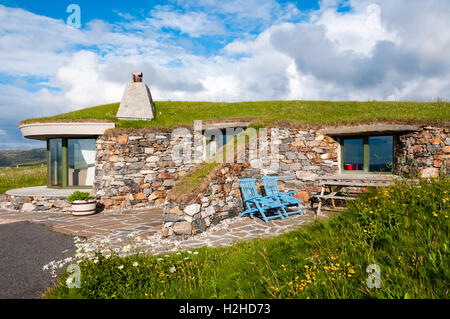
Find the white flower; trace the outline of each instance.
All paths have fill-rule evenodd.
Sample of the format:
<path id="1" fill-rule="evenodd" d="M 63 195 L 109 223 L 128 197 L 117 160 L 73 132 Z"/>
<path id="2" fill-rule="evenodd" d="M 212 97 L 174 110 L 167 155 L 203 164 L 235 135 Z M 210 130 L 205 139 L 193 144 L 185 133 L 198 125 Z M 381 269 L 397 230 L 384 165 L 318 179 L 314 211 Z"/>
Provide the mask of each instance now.
<path id="1" fill-rule="evenodd" d="M 124 268 L 125 267 L 122 265 L 117 268 L 120 270 Z"/>
<path id="2" fill-rule="evenodd" d="M 68 277 L 66 281 L 67 286 L 68 285 L 72 284 L 73 280 L 73 278 L 72 277 Z"/>
<path id="3" fill-rule="evenodd" d="M 129 251 L 131 248 L 131 246 L 129 245 L 125 246 L 124 246 L 122 250 L 125 252 Z"/>
<path id="4" fill-rule="evenodd" d="M 136 231 L 134 231 L 130 233 L 127 235 L 128 238 L 135 237 L 137 236 L 138 232 Z"/>
<path id="5" fill-rule="evenodd" d="M 134 262 L 133 265 L 133 267 L 137 267 L 139 265 L 138 262 Z"/>
<path id="6" fill-rule="evenodd" d="M 197 255 L 199 253 L 196 251 L 192 253 L 195 255 Z"/>
<path id="7" fill-rule="evenodd" d="M 169 271 L 172 273 L 176 272 L 176 267 L 174 266 L 172 267 L 171 267 Z"/>

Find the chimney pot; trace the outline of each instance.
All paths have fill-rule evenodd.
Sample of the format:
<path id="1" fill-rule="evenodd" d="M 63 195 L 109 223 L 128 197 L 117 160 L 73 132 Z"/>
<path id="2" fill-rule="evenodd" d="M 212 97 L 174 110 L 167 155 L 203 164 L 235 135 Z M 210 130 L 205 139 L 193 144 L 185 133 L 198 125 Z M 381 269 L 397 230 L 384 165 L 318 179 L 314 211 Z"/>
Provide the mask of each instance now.
<path id="1" fill-rule="evenodd" d="M 132 72 L 133 80 L 133 82 L 142 82 L 143 74 L 142 72 Z"/>

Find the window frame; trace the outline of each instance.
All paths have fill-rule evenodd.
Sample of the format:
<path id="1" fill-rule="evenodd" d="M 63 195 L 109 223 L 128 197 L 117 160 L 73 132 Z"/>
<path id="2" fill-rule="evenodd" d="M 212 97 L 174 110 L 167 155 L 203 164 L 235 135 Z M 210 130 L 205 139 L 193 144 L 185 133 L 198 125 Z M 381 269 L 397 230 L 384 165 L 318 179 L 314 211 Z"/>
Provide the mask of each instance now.
<path id="1" fill-rule="evenodd" d="M 338 141 L 340 145 L 340 172 L 343 174 L 374 174 L 389 175 L 393 175 L 395 170 L 395 160 L 396 140 L 396 136 L 391 134 L 372 134 L 368 135 L 342 136 L 338 137 Z M 370 171 L 370 152 L 369 137 L 380 137 L 385 136 L 392 137 L 393 141 L 392 152 L 393 157 L 393 161 L 391 171 L 383 172 L 378 172 Z M 344 139 L 357 139 L 363 138 L 363 170 L 344 170 Z"/>
<path id="2" fill-rule="evenodd" d="M 68 173 L 69 169 L 68 160 L 68 139 L 97 139 L 97 136 L 82 136 L 80 137 L 76 136 L 74 137 L 56 137 L 47 139 L 47 187 L 54 189 L 92 189 L 94 185 L 76 186 L 68 186 Z M 62 140 L 62 145 L 61 149 L 62 157 L 61 169 L 62 173 L 62 178 L 61 185 L 52 185 L 51 180 L 51 171 L 50 162 L 51 158 L 50 149 L 50 140 L 59 138 Z"/>

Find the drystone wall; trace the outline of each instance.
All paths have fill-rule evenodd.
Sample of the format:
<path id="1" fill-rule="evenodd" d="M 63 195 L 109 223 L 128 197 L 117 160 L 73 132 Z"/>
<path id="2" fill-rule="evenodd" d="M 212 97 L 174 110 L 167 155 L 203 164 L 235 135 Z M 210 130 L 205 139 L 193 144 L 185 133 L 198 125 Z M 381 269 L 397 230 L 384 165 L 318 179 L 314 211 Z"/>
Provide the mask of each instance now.
<path id="1" fill-rule="evenodd" d="M 29 196 L 6 195 L 6 201 L 3 206 L 0 202 L 0 208 L 4 208 L 26 212 L 63 212 L 67 213 L 71 212 L 71 204 L 68 203 L 67 199 L 58 197 Z"/>
<path id="2" fill-rule="evenodd" d="M 294 196 L 308 203 L 311 195 L 317 193 L 319 189 L 315 182 L 317 176 L 338 174 L 338 154 L 339 144 L 331 138 L 323 135 L 320 131 L 304 131 L 285 128 L 279 128 L 279 143 L 276 151 L 272 152 L 268 149 L 267 158 L 263 159 L 252 158 L 252 151 L 248 146 L 245 150 L 244 162 L 240 163 L 228 163 L 222 164 L 210 175 L 210 183 L 201 191 L 194 194 L 176 199 L 169 195 L 165 202 L 163 219 L 165 223 L 163 229 L 163 236 L 187 236 L 205 231 L 209 227 L 216 224 L 222 220 L 236 216 L 244 210 L 239 184 L 239 178 L 257 178 L 257 187 L 263 192 L 261 177 L 271 175 L 278 176 L 280 190 L 299 190 Z M 270 136 L 262 147 L 267 147 L 271 141 Z"/>
<path id="3" fill-rule="evenodd" d="M 400 136 L 397 144 L 395 157 L 396 161 L 395 166 L 396 173 L 399 175 L 405 175 L 411 177 L 433 178 L 448 175 L 450 168 L 450 130 L 447 128 L 423 127 L 420 130 L 406 134 Z"/>
<path id="4" fill-rule="evenodd" d="M 96 177 L 94 183 L 94 189 L 106 211 L 121 211 L 127 209 L 141 208 L 159 206 L 163 204 L 168 191 L 173 187 L 175 181 L 195 166 L 195 163 L 187 163 L 181 160 L 174 160 L 173 154 L 177 154 L 173 147 L 183 147 L 190 148 L 192 144 L 191 140 L 182 135 L 176 135 L 169 133 L 146 133 L 140 131 L 118 135 L 103 135 L 97 139 L 96 172 Z"/>

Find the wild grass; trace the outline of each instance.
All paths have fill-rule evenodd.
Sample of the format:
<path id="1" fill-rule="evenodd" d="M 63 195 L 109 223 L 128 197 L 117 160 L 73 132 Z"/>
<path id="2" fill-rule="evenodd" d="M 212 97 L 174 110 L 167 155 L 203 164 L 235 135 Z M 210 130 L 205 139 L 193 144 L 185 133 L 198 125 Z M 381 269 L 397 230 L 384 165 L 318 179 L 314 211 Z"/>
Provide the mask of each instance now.
<path id="1" fill-rule="evenodd" d="M 436 298 L 447 299 L 450 275 L 449 240 L 449 224 L 450 180 L 447 178 L 430 182 L 422 181 L 419 187 L 400 183 L 386 189 L 373 190 L 363 195 L 343 213 L 332 218 L 277 237 L 236 243 L 224 248 L 201 248 L 197 250 L 174 253 L 164 256 L 150 256 L 141 254 L 125 257 L 97 255 L 93 258 L 81 262 L 81 287 L 69 289 L 65 284 L 68 274 L 62 274 L 56 287 L 47 291 L 44 298 Z M 380 286 L 371 288 L 367 284 L 370 274 L 366 270 L 371 263 L 379 266 Z"/>
<path id="2" fill-rule="evenodd" d="M 191 192 L 201 185 L 208 176 L 214 169 L 218 164 L 215 162 L 207 163 L 209 162 L 202 162 L 196 166 L 194 170 L 190 171 L 187 175 L 183 176 L 174 186 L 171 190 L 171 193 L 175 195 L 182 195 L 187 194 Z"/>
<path id="3" fill-rule="evenodd" d="M 7 190 L 24 187 L 28 187 L 46 185 L 47 183 L 47 170 L 46 166 L 32 166 L 34 167 L 14 168 L 8 169 L 4 169 L 0 170 L 0 194 L 4 194 Z"/>
<path id="4" fill-rule="evenodd" d="M 342 101 L 333 102 L 329 101 L 267 101 L 225 103 L 213 102 L 155 101 L 156 117 L 151 121 L 125 121 L 117 120 L 115 115 L 119 107 L 119 103 L 91 107 L 71 112 L 48 117 L 25 120 L 21 124 L 39 121 L 70 120 L 74 121 L 78 120 L 97 119 L 115 121 L 118 128 L 168 127 L 186 124 L 192 124 L 194 120 L 217 120 L 229 118 L 241 118 L 256 117 L 260 119 L 256 123 L 260 128 L 278 120 L 288 120 L 300 123 L 319 124 L 354 123 L 380 121 L 418 121 L 425 122 L 448 121 L 450 114 L 450 102 L 382 102 L 376 101 L 364 102 Z"/>

